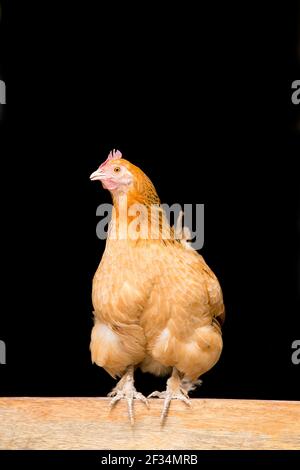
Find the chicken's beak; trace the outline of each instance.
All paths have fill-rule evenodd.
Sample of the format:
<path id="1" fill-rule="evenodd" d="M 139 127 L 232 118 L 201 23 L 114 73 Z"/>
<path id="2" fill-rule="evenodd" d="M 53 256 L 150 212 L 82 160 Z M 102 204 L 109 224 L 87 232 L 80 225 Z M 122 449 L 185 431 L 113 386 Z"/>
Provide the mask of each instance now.
<path id="1" fill-rule="evenodd" d="M 94 181 L 99 180 L 101 181 L 104 177 L 105 179 L 105 174 L 103 170 L 101 169 L 99 169 L 97 170 L 90 175 L 90 180 Z"/>

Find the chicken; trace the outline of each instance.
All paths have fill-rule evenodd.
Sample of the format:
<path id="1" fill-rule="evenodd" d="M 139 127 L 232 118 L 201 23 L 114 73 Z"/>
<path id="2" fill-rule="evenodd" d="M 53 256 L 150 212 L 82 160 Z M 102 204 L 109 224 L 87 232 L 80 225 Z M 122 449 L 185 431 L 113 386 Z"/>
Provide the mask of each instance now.
<path id="1" fill-rule="evenodd" d="M 127 400 L 130 422 L 134 423 L 133 400 L 138 399 L 148 405 L 147 397 L 136 391 L 134 384 L 134 370 L 139 367 L 143 372 L 149 372 L 158 376 L 169 375 L 165 392 L 154 392 L 148 397 L 159 397 L 165 399 L 160 422 L 164 423 L 172 399 L 178 399 L 190 405 L 188 393 L 200 383 L 199 377 L 212 368 L 219 359 L 222 349 L 221 325 L 224 319 L 224 307 L 222 293 L 218 280 L 199 253 L 191 248 L 185 240 L 178 240 L 178 229 L 171 228 L 161 207 L 157 193 L 151 181 L 140 169 L 124 159 L 119 151 L 112 150 L 105 162 L 89 177 L 93 181 L 100 181 L 105 189 L 111 192 L 114 206 L 104 253 L 93 280 L 92 297 L 94 312 L 94 322 L 90 345 L 92 361 L 107 371 L 113 378 L 121 378 L 110 394 L 112 406 L 123 397 Z"/>

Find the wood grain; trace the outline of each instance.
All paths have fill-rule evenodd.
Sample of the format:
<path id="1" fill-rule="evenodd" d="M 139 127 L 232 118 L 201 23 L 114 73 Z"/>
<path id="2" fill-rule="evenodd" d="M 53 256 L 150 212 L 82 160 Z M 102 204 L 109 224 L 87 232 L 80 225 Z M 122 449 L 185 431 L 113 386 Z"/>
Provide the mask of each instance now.
<path id="1" fill-rule="evenodd" d="M 300 449 L 300 402 L 208 399 L 193 399 L 191 408 L 180 402 L 173 402 L 165 427 L 160 428 L 159 419 L 162 406 L 162 400 L 151 399 L 149 411 L 141 402 L 134 402 L 136 425 L 132 429 L 128 422 L 126 405 L 122 401 L 110 412 L 108 398 L 0 398 L 0 449 L 107 449 L 111 450 L 122 449 L 190 449 L 194 450 L 207 449 Z"/>

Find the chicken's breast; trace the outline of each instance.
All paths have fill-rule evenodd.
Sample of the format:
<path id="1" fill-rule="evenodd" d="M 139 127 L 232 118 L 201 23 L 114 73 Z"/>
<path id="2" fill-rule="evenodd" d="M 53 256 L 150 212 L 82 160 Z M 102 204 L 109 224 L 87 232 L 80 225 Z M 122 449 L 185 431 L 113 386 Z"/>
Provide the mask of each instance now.
<path id="1" fill-rule="evenodd" d="M 188 249 L 179 243 L 166 243 L 141 240 L 137 243 L 118 241 L 108 241 L 105 253 L 93 281 L 93 303 L 95 311 L 95 324 L 92 334 L 91 348 L 93 361 L 106 369 L 112 376 L 121 375 L 129 364 L 140 364 L 142 370 L 158 374 L 166 374 L 171 366 L 175 366 L 190 379 L 195 379 L 208 370 L 218 361 L 222 348 L 222 342 L 219 325 L 213 319 L 223 314 L 224 309 L 221 289 L 217 279 L 198 253 Z"/>

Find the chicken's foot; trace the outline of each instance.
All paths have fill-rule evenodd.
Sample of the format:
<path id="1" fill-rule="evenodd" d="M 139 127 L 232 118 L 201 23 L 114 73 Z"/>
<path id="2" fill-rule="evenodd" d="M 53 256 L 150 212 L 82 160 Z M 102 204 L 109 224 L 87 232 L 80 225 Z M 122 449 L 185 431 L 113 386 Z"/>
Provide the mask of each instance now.
<path id="1" fill-rule="evenodd" d="M 160 392 L 156 391 L 151 393 L 148 398 L 154 397 L 163 398 L 164 402 L 163 408 L 160 419 L 161 425 L 163 425 L 167 416 L 170 405 L 172 399 L 177 399 L 183 401 L 186 405 L 190 406 L 191 404 L 189 398 L 188 393 L 182 382 L 180 375 L 177 369 L 174 367 L 171 377 L 167 381 L 167 386 L 166 391 Z"/>
<path id="2" fill-rule="evenodd" d="M 148 402 L 146 397 L 139 392 L 137 392 L 134 386 L 134 366 L 129 366 L 125 373 L 117 384 L 114 388 L 108 395 L 109 397 L 113 397 L 110 403 L 111 408 L 120 400 L 124 398 L 127 401 L 128 411 L 131 426 L 134 425 L 133 400 L 138 399 L 140 400 L 148 406 Z"/>

